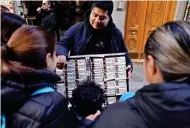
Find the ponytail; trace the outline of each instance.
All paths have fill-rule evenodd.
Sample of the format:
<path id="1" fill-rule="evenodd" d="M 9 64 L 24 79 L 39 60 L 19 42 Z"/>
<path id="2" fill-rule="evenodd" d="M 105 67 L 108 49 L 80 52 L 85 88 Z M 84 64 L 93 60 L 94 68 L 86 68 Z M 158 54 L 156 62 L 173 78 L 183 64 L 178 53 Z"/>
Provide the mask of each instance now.
<path id="1" fill-rule="evenodd" d="M 56 37 L 50 34 L 42 28 L 37 26 L 26 26 L 24 25 L 16 30 L 12 35 L 8 42 L 6 46 L 2 46 L 1 49 L 1 55 L 2 53 L 1 62 L 1 74 L 3 79 L 4 79 L 8 77 L 8 79 L 13 78 L 13 77 L 18 79 L 23 78 L 28 74 L 32 73 L 36 74 L 36 70 L 43 69 L 47 69 L 46 56 L 49 52 L 52 56 L 53 55 L 55 51 Z"/>
<path id="2" fill-rule="evenodd" d="M 13 52 L 11 48 L 10 49 L 8 45 L 4 45 L 6 46 L 1 46 L 1 72 L 2 78 L 8 78 L 11 76 L 9 75 L 14 76 L 16 76 L 14 75 L 21 77 L 22 77 L 22 72 L 31 72 L 32 70 L 32 72 L 36 71 L 32 68 L 27 67 L 22 65 L 20 62 L 16 60 L 16 57 Z"/>

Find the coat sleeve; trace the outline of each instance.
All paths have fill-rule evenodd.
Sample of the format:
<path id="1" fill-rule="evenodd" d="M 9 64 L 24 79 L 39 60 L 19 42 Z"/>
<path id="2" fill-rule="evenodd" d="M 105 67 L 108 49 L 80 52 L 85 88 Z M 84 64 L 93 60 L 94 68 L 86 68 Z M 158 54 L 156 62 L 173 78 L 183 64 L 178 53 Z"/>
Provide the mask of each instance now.
<path id="1" fill-rule="evenodd" d="M 80 23 L 79 23 L 77 24 L 76 24 L 70 27 L 64 34 L 61 38 L 57 45 L 56 51 L 57 53 L 57 55 L 63 55 L 68 56 L 69 51 L 70 51 L 74 44 L 74 40 L 76 33 L 76 32 L 80 26 Z"/>
<path id="2" fill-rule="evenodd" d="M 133 68 L 132 62 L 130 58 L 128 53 L 128 49 L 126 47 L 123 36 L 120 30 L 118 29 L 117 28 L 118 32 L 118 36 L 120 45 L 120 49 L 121 51 L 119 52 L 125 52 L 126 54 L 126 61 L 127 65 L 131 65 Z"/>
<path id="3" fill-rule="evenodd" d="M 56 15 L 55 16 L 54 12 L 50 18 L 50 24 L 48 28 L 47 27 L 47 31 L 52 33 L 53 35 L 54 33 L 54 32 L 57 28 Z"/>
<path id="4" fill-rule="evenodd" d="M 118 102 L 116 103 L 111 105 L 105 110 L 104 111 L 97 120 L 95 120 L 91 127 L 92 128 L 147 128 L 145 123 L 141 116 L 138 113 L 134 108 L 126 104 L 128 103 L 125 102 Z"/>

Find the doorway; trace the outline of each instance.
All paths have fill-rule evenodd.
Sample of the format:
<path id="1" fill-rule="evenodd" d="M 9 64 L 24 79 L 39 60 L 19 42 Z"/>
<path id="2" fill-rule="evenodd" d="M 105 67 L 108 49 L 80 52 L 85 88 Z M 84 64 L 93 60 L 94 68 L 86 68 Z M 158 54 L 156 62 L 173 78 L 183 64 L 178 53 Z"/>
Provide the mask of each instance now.
<path id="1" fill-rule="evenodd" d="M 176 1 L 127 1 L 127 7 L 125 21 L 125 31 L 124 38 L 131 58 L 138 59 L 142 59 L 143 57 L 144 46 L 147 39 L 150 34 L 154 29 L 162 24 L 163 24 L 174 19 L 174 17 L 176 6 Z"/>

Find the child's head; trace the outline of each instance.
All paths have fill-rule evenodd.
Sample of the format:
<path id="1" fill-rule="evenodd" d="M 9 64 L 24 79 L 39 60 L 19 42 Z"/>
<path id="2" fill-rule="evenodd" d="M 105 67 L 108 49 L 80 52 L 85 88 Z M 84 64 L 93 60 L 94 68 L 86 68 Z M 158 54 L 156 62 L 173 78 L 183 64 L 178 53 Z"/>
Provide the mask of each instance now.
<path id="1" fill-rule="evenodd" d="M 71 102 L 74 107 L 74 108 L 77 113 L 78 114 L 84 117 L 85 117 L 91 114 L 95 114 L 97 111 L 102 109 L 102 104 L 105 103 L 104 90 L 99 86 L 101 85 L 97 85 L 95 82 L 91 81 L 87 80 L 89 81 L 85 81 L 81 84 L 79 84 L 77 88 L 73 90 L 72 99 L 71 97 Z"/>

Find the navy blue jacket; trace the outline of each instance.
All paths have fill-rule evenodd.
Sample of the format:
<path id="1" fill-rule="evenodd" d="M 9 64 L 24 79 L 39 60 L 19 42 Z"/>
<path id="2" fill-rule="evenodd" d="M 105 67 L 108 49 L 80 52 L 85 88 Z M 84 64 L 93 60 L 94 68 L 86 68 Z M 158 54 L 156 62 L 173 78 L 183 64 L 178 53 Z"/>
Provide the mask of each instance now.
<path id="1" fill-rule="evenodd" d="M 25 73 L 23 76 L 23 80 L 20 81 L 19 78 L 11 76 L 2 79 L 1 82 L 1 113 L 5 114 L 6 116 L 6 126 L 12 128 L 43 128 L 41 127 L 50 128 L 54 128 L 52 127 L 59 128 L 69 128 L 70 126 L 67 119 L 68 118 L 67 114 L 69 111 L 67 105 L 67 101 L 64 96 L 57 92 L 51 92 L 38 94 L 34 96 L 30 95 L 36 90 L 46 87 L 53 87 L 53 84 L 61 78 L 54 73 L 43 70 L 39 70 L 35 73 Z"/>
<path id="2" fill-rule="evenodd" d="M 186 83 L 169 83 L 157 84 L 146 86 L 136 92 L 135 96 L 123 102 L 119 102 L 111 105 L 105 110 L 95 122 L 92 127 L 95 128 L 190 128 L 190 80 Z"/>
<path id="3" fill-rule="evenodd" d="M 78 23 L 70 27 L 61 38 L 57 46 L 57 55 L 63 55 L 68 56 L 69 50 L 71 56 L 74 55 L 83 55 L 84 52 L 89 41 L 93 35 L 92 32 L 93 31 L 89 22 L 89 19 L 90 11 L 87 11 L 85 15 L 85 18 L 84 23 Z M 115 25 L 112 20 L 111 18 L 108 24 L 105 29 L 106 29 L 105 33 L 103 33 L 107 38 L 111 37 L 110 42 L 110 53 L 124 53 L 122 52 L 128 53 L 128 51 L 125 45 L 123 37 L 121 32 Z M 127 63 L 128 64 L 132 65 L 132 63 L 129 56 L 126 53 Z"/>

